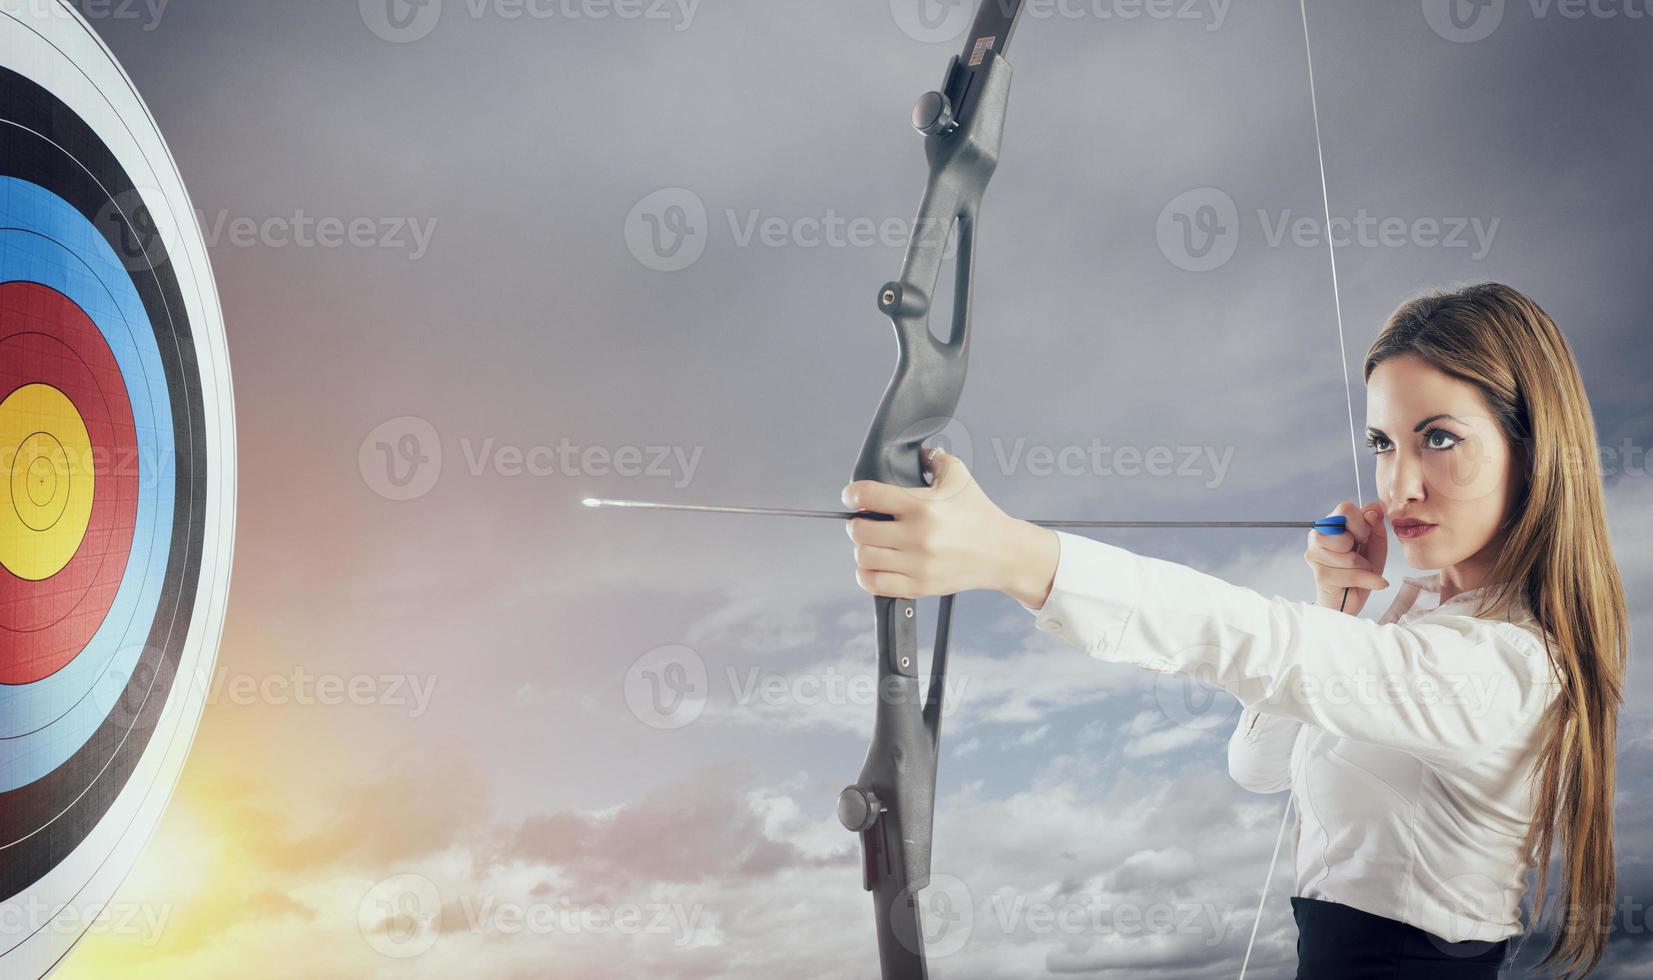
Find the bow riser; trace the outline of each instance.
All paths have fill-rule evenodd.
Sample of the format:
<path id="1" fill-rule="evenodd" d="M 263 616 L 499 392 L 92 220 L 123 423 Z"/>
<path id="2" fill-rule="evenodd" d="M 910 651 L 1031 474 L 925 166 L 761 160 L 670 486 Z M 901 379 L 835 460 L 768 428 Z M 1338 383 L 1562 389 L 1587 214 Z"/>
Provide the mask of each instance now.
<path id="1" fill-rule="evenodd" d="M 971 322 L 974 241 L 981 201 L 998 163 L 1011 80 L 1010 64 L 988 51 L 978 66 L 952 60 L 942 92 L 927 95 L 914 114 L 920 128 L 944 119 L 925 140 L 930 175 L 899 280 L 880 289 L 879 307 L 891 320 L 898 343 L 898 365 L 873 421 L 855 468 L 854 479 L 915 488 L 925 486 L 923 447 L 952 421 L 966 379 Z M 917 606 L 912 600 L 875 598 L 879 691 L 873 739 L 857 785 L 845 789 L 838 805 L 841 822 L 862 837 L 864 886 L 873 893 L 883 978 L 909 980 L 927 976 L 917 894 L 930 880 L 936 771 L 952 597 L 941 599 L 927 693 L 920 687 Z M 936 338 L 931 329 L 932 297 L 939 286 L 950 232 L 957 236 L 953 311 L 947 339 Z"/>

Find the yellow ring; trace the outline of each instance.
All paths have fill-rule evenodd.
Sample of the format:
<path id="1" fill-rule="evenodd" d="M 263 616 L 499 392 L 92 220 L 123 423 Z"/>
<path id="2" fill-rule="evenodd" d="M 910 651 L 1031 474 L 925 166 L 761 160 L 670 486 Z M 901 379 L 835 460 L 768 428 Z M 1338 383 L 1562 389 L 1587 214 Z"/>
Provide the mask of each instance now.
<path id="1" fill-rule="evenodd" d="M 0 404 L 0 471 L 8 475 L 5 499 L 0 501 L 0 565 L 25 581 L 43 581 L 58 573 L 73 559 L 85 537 L 93 507 L 96 471 L 89 434 L 81 415 L 67 396 L 48 384 L 28 384 L 16 390 Z"/>

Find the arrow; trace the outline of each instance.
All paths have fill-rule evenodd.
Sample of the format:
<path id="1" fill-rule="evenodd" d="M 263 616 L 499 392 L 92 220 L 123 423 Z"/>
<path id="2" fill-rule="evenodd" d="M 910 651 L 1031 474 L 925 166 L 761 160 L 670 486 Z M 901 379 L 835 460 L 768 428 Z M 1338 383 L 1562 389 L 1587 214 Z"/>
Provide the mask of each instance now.
<path id="1" fill-rule="evenodd" d="M 1254 528 L 1277 529 L 1312 529 L 1329 536 L 1347 534 L 1347 518 L 1336 516 L 1309 521 L 1150 521 L 1042 520 L 1029 521 L 1036 526 L 1052 529 L 1233 529 Z M 848 521 L 858 519 L 889 521 L 890 517 L 864 512 L 830 511 L 679 504 L 626 500 L 588 498 L 581 502 L 585 507 L 595 509 L 623 509 Z"/>

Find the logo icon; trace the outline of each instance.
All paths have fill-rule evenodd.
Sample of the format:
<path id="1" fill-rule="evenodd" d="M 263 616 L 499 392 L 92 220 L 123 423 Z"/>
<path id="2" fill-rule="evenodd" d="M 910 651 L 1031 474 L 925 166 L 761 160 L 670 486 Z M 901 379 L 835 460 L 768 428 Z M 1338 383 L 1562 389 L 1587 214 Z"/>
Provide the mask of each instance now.
<path id="1" fill-rule="evenodd" d="M 1519 906 L 1519 888 L 1512 891 L 1487 876 L 1473 873 L 1464 873 L 1444 880 L 1432 889 L 1430 897 L 1439 904 L 1444 916 L 1437 921 L 1441 923 L 1427 931 L 1431 944 L 1450 958 L 1467 959 L 1486 957 L 1497 943 L 1492 941 L 1452 940 L 1450 936 L 1467 934 L 1483 927 L 1482 923 L 1503 921 Z"/>
<path id="2" fill-rule="evenodd" d="M 441 19 L 443 0 L 360 0 L 360 10 L 363 21 L 374 34 L 387 42 L 401 44 L 413 43 L 423 39 L 433 32 Z"/>
<path id="3" fill-rule="evenodd" d="M 175 228 L 170 227 L 170 210 L 153 211 L 146 202 L 146 193 L 152 200 L 161 201 L 160 191 L 153 189 L 130 189 L 116 195 L 104 204 L 93 219 L 95 227 L 101 232 L 114 250 L 119 261 L 128 272 L 144 272 L 164 266 L 169 259 L 164 243 L 180 241 Z"/>
<path id="4" fill-rule="evenodd" d="M 1215 681 L 1215 669 L 1203 664 L 1195 675 L 1164 671 L 1156 672 L 1153 681 L 1154 698 L 1162 715 L 1179 727 L 1195 731 L 1207 731 L 1233 724 L 1236 702 Z"/>
<path id="5" fill-rule="evenodd" d="M 706 706 L 710 688 L 706 664 L 694 649 L 682 645 L 668 645 L 651 650 L 638 659 L 627 672 L 624 688 L 625 699 L 633 715 L 648 726 L 661 730 L 674 730 L 688 726 L 698 719 Z"/>
<path id="6" fill-rule="evenodd" d="M 975 4 L 970 0 L 891 0 L 891 13 L 898 27 L 906 36 L 922 43 L 956 42 L 969 27 Z"/>
<path id="7" fill-rule="evenodd" d="M 358 456 L 359 469 L 365 483 L 377 494 L 391 501 L 407 501 L 421 498 L 432 490 L 439 479 L 442 467 L 442 450 L 439 435 L 431 422 L 415 417 L 403 417 L 388 421 L 375 428 L 361 444 Z"/>
<path id="8" fill-rule="evenodd" d="M 383 880 L 371 888 L 358 906 L 358 927 L 368 945 L 383 956 L 396 959 L 409 959 L 426 953 L 434 946 L 440 936 L 441 899 L 436 884 L 418 874 L 401 874 Z"/>
<path id="9" fill-rule="evenodd" d="M 156 691 L 166 691 L 180 685 L 176 673 L 176 665 L 163 656 L 146 661 L 143 656 L 150 649 L 142 646 L 123 647 L 113 658 L 93 684 L 89 696 L 101 716 L 123 731 L 153 731 L 159 720 L 154 697 Z M 205 679 L 197 672 L 184 680 L 193 686 L 203 701 L 209 692 Z"/>
<path id="10" fill-rule="evenodd" d="M 644 196 L 632 209 L 625 224 L 625 239 L 632 256 L 646 268 L 658 272 L 676 272 L 693 266 L 705 252 L 709 237 L 709 221 L 706 206 L 698 195 L 686 188 L 666 188 Z"/>
<path id="11" fill-rule="evenodd" d="M 924 889 L 917 894 L 916 900 L 920 915 L 920 926 L 926 951 L 931 958 L 941 958 L 957 954 L 964 949 L 973 931 L 974 921 L 974 903 L 970 890 L 964 881 L 952 875 L 934 873 Z M 898 938 L 906 943 L 906 938 L 898 933 Z"/>
<path id="12" fill-rule="evenodd" d="M 1240 234 L 1238 209 L 1232 198 L 1220 189 L 1208 187 L 1188 191 L 1172 200 L 1160 214 L 1156 230 L 1161 252 L 1175 266 L 1188 272 L 1209 272 L 1224 266 L 1237 252 Z"/>
<path id="13" fill-rule="evenodd" d="M 1423 13 L 1430 27 L 1442 38 L 1453 43 L 1474 43 L 1485 39 L 1495 32 L 1501 24 L 1505 13 L 1506 0 L 1423 0 Z"/>

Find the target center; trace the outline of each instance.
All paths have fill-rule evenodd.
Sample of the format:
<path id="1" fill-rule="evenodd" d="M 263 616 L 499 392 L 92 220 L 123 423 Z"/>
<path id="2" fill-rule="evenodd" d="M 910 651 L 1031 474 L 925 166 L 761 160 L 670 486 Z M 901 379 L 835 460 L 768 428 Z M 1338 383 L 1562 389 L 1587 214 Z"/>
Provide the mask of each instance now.
<path id="1" fill-rule="evenodd" d="M 59 471 L 53 460 L 43 456 L 37 456 L 30 465 L 28 476 L 28 489 L 30 500 L 36 507 L 44 507 L 54 499 L 59 478 Z"/>

